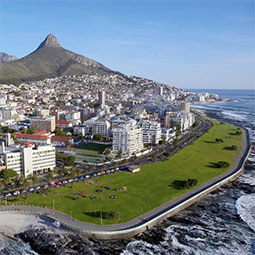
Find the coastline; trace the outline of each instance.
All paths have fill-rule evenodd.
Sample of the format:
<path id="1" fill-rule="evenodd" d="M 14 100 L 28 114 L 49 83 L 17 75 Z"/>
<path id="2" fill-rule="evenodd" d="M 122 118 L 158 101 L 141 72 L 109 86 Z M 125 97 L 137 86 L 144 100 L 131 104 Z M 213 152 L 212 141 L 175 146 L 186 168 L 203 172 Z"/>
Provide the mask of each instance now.
<path id="1" fill-rule="evenodd" d="M 194 198 L 198 189 L 201 185 L 200 186 L 184 194 L 184 195 L 157 208 L 158 211 L 154 210 L 150 211 L 150 213 L 155 212 L 146 219 L 141 217 L 136 218 L 135 221 L 127 222 L 130 224 L 120 224 L 114 229 L 110 228 L 113 226 L 101 226 L 90 224 L 80 223 L 72 219 L 68 224 L 62 224 L 67 228 L 71 230 L 91 236 L 96 239 L 116 239 L 130 237 L 142 232 L 150 228 L 159 223 L 170 216 L 172 216 L 182 210 L 193 204 L 212 191 L 212 190 L 202 196 L 199 193 L 197 199 L 193 200 L 189 203 L 185 204 L 185 206 L 181 206 L 180 210 L 178 210 L 181 202 L 185 201 L 185 197 L 189 199 Z M 244 159 L 240 167 L 241 157 L 238 162 L 235 162 L 236 167 L 235 167 L 238 173 L 235 178 L 239 176 L 242 171 L 242 167 L 245 161 Z M 48 217 L 52 219 L 59 220 L 58 216 L 58 212 L 53 212 L 51 216 L 53 215 L 55 217 Z M 242 151 L 244 156 L 245 151 L 248 145 L 247 143 L 245 148 Z M 33 207 L 28 207 L 30 212 L 32 212 Z M 174 213 L 169 213 L 169 209 L 174 210 Z M 247 138 L 244 134 L 243 139 Z M 233 173 L 237 172 L 232 170 Z M 8 208 L 12 208 L 9 205 Z M 231 169 L 227 171 L 228 173 Z M 219 187 L 217 185 L 216 189 Z M 179 205 L 178 204 L 178 199 L 179 201 Z M 84 226 L 81 228 L 79 227 Z M 243 142 L 243 148 L 244 144 Z"/>

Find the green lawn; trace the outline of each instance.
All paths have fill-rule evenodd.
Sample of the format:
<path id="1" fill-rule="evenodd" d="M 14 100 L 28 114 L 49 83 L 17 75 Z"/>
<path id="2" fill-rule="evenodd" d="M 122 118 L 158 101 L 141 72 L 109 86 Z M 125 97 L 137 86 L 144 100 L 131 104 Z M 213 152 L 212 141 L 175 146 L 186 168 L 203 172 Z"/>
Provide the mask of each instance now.
<path id="1" fill-rule="evenodd" d="M 105 149 L 110 147 L 109 145 L 94 143 L 88 143 L 77 147 L 77 148 L 74 149 L 76 159 L 79 160 L 83 161 L 85 159 L 89 162 L 98 162 L 102 157 L 102 153 L 103 153 Z"/>
<path id="2" fill-rule="evenodd" d="M 164 161 L 142 166 L 140 172 L 134 174 L 128 173 L 119 173 L 107 176 L 103 176 L 101 181 L 100 179 L 94 180 L 94 184 L 90 184 L 82 182 L 73 185 L 73 187 L 70 185 L 49 191 L 47 196 L 39 194 L 31 194 L 28 198 L 28 204 L 43 206 L 43 205 L 52 208 L 52 197 L 55 201 L 55 209 L 66 213 L 81 221 L 100 224 L 100 218 L 93 212 L 106 211 L 118 211 L 120 214 L 120 219 L 115 221 L 111 220 L 103 220 L 103 224 L 110 224 L 128 221 L 147 211 L 148 211 L 186 192 L 191 189 L 178 190 L 170 185 L 175 180 L 185 180 L 189 178 L 197 179 L 199 185 L 224 172 L 226 169 L 210 168 L 210 162 L 225 161 L 233 163 L 242 145 L 242 135 L 234 135 L 237 128 L 227 125 L 214 122 L 214 126 L 193 144 L 180 151 L 169 159 Z M 223 147 L 236 145 L 239 150 L 225 150 Z M 127 186 L 127 191 L 113 191 L 113 189 L 118 189 Z M 25 198 L 19 198 L 14 202 L 25 203 Z M 224 139 L 224 143 L 215 143 L 216 138 Z M 117 199 L 110 199 L 109 195 L 115 195 Z M 107 190 L 103 187 L 108 184 L 111 189 Z M 94 200 L 89 199 L 89 196 L 97 196 Z M 77 194 L 82 191 L 86 197 Z M 103 192 L 96 192 L 97 188 L 103 190 Z M 79 198 L 73 201 L 74 196 Z"/>

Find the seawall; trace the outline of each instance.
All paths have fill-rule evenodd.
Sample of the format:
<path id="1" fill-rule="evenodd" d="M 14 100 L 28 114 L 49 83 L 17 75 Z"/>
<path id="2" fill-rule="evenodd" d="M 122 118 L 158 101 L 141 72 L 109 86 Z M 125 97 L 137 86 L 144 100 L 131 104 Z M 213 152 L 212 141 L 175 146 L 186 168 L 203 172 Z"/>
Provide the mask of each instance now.
<path id="1" fill-rule="evenodd" d="M 156 225 L 169 217 L 174 215 L 198 201 L 213 191 L 214 191 L 223 185 L 234 180 L 242 174 L 245 162 L 251 149 L 249 134 L 248 130 L 244 129 L 243 136 L 243 142 L 242 147 L 234 163 L 230 169 L 224 173 L 201 185 L 184 194 L 179 197 L 168 202 L 126 223 L 110 225 L 97 225 L 85 223 L 77 221 L 62 213 L 46 208 L 31 206 L 0 206 L 0 213 L 16 213 L 38 215 L 38 216 L 45 217 L 51 220 L 58 220 L 64 228 L 84 234 L 87 236 L 97 239 L 123 239 L 131 237 L 140 233 Z"/>

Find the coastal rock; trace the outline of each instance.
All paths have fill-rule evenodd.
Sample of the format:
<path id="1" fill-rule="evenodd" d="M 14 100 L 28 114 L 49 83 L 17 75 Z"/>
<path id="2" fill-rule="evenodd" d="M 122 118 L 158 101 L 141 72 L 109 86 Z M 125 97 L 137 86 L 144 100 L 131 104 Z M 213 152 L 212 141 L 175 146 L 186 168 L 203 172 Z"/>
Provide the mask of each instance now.
<path id="1" fill-rule="evenodd" d="M 63 233 L 57 230 L 50 228 L 39 228 L 35 229 L 31 229 L 17 235 L 25 242 L 29 243 L 33 250 L 40 254 L 47 254 L 49 255 L 54 254 L 58 255 L 67 254 L 92 254 L 89 248 L 89 241 L 85 238 L 79 235 L 71 233 Z"/>
<path id="2" fill-rule="evenodd" d="M 156 227 L 142 233 L 139 237 L 139 239 L 140 239 L 147 242 L 148 243 L 157 245 L 158 244 L 163 241 L 166 234 L 166 232 L 163 228 L 157 227 Z"/>
<path id="3" fill-rule="evenodd" d="M 40 254 L 55 255 L 66 255 L 64 254 L 73 255 L 89 255 L 93 254 L 108 255 L 108 254 L 115 255 L 120 254 L 124 248 L 130 240 L 106 241 L 95 240 L 91 238 L 88 238 L 80 234 L 75 233 L 71 232 L 64 232 L 56 229 L 50 228 L 34 228 L 26 231 L 15 236 L 21 238 L 25 242 L 29 244 L 33 250 Z"/>

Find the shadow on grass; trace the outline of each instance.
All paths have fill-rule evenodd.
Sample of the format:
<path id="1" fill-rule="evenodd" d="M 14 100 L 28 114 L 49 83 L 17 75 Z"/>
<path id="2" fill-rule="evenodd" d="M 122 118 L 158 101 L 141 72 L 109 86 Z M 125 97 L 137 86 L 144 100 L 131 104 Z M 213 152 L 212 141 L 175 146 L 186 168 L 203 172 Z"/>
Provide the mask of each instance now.
<path id="1" fill-rule="evenodd" d="M 225 150 L 229 150 L 230 151 L 237 150 L 237 148 L 233 146 L 226 146 L 222 149 Z"/>
<path id="2" fill-rule="evenodd" d="M 204 141 L 204 143 L 213 144 L 217 142 L 214 141 Z"/>
<path id="3" fill-rule="evenodd" d="M 209 166 L 208 164 L 207 167 L 214 168 L 220 168 L 218 164 L 218 163 L 213 162 L 209 162 Z"/>
<path id="4" fill-rule="evenodd" d="M 175 180 L 170 184 L 168 186 L 179 190 L 183 189 L 184 186 L 186 182 L 185 180 Z"/>
<path id="5" fill-rule="evenodd" d="M 84 214 L 90 217 L 96 218 L 100 218 L 101 216 L 101 211 L 95 211 L 91 212 L 84 212 Z"/>
<path id="6" fill-rule="evenodd" d="M 230 166 L 231 165 L 227 162 L 221 161 L 217 161 L 219 162 L 209 162 L 209 166 L 208 164 L 207 167 L 214 168 L 219 168 L 217 169 L 222 168 L 226 168 Z"/>

